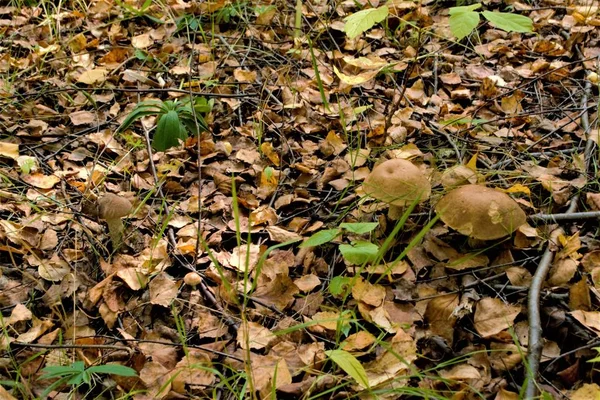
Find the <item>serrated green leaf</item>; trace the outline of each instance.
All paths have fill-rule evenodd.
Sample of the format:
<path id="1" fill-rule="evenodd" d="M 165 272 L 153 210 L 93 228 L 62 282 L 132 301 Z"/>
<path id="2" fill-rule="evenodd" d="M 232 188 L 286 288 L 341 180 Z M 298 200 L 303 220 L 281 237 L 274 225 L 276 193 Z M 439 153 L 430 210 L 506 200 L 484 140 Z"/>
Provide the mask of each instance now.
<path id="1" fill-rule="evenodd" d="M 356 265 L 361 265 L 365 263 L 373 261 L 376 258 L 379 248 L 378 246 L 370 242 L 363 241 L 359 241 L 352 244 L 353 245 L 343 244 L 338 247 L 340 251 L 345 260 L 350 263 Z"/>
<path id="2" fill-rule="evenodd" d="M 453 15 L 466 12 L 472 12 L 480 8 L 482 4 L 476 3 L 478 4 L 474 4 L 467 6 L 451 7 L 449 10 L 449 15 Z"/>
<path id="3" fill-rule="evenodd" d="M 336 238 L 339 235 L 340 231 L 339 229 L 330 229 L 326 230 L 320 231 L 314 234 L 310 237 L 304 242 L 298 246 L 302 248 L 309 247 L 315 247 L 329 242 Z"/>
<path id="4" fill-rule="evenodd" d="M 497 28 L 509 32 L 520 32 L 522 33 L 533 32 L 533 21 L 527 17 L 519 14 L 483 11 L 482 14 L 489 22 Z"/>
<path id="5" fill-rule="evenodd" d="M 344 223 L 340 224 L 340 228 L 344 229 L 350 232 L 358 234 L 364 234 L 370 232 L 375 229 L 378 225 L 378 223 L 374 222 L 370 222 L 372 223 Z"/>
<path id="6" fill-rule="evenodd" d="M 362 10 L 351 15 L 346 18 L 345 19 L 344 31 L 348 37 L 352 39 L 356 37 L 372 27 L 376 24 L 384 20 L 389 15 L 389 10 L 387 6 L 383 6 L 377 8 Z"/>
<path id="7" fill-rule="evenodd" d="M 327 356 L 351 377 L 361 386 L 366 389 L 369 388 L 368 378 L 365 370 L 360 361 L 347 351 L 337 349 L 335 350 L 330 350 L 325 352 Z"/>
<path id="8" fill-rule="evenodd" d="M 187 136 L 176 111 L 172 110 L 161 116 L 157 126 L 156 133 L 153 140 L 153 147 L 159 151 L 164 151 L 168 149 L 179 145 L 179 140 L 185 140 Z"/>
<path id="9" fill-rule="evenodd" d="M 467 36 L 478 26 L 480 18 L 478 12 L 474 12 L 463 12 L 454 14 L 450 16 L 449 21 L 450 29 L 453 35 L 459 40 L 460 40 Z"/>

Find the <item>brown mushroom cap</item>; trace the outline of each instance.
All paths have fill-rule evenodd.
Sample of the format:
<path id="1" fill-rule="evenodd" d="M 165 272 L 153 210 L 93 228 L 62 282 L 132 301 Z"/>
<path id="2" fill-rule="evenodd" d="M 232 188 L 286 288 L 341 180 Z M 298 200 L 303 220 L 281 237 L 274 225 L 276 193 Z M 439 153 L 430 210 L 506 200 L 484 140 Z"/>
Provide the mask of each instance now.
<path id="1" fill-rule="evenodd" d="M 130 201 L 123 197 L 111 193 L 107 193 L 98 199 L 98 207 L 99 213 L 101 218 L 108 220 L 115 219 L 123 217 L 127 215 L 131 212 L 133 207 Z"/>
<path id="2" fill-rule="evenodd" d="M 192 286 L 194 287 L 198 285 L 202 282 L 202 278 L 201 277 L 198 273 L 194 272 L 188 272 L 184 277 L 184 283 L 187 285 Z"/>
<path id="3" fill-rule="evenodd" d="M 492 240 L 501 238 L 509 235 L 526 222 L 526 215 L 516 202 L 508 195 L 499 191 L 479 185 L 465 185 L 451 191 L 441 198 L 436 206 L 436 210 L 443 222 L 452 228 L 463 234 L 479 240 Z"/>
<path id="4" fill-rule="evenodd" d="M 417 199 L 422 202 L 428 199 L 431 193 L 431 184 L 421 170 L 409 161 L 402 159 L 392 159 L 384 162 L 376 166 L 365 180 L 363 186 L 365 193 L 374 198 L 394 206 L 402 207 L 412 203 Z"/>

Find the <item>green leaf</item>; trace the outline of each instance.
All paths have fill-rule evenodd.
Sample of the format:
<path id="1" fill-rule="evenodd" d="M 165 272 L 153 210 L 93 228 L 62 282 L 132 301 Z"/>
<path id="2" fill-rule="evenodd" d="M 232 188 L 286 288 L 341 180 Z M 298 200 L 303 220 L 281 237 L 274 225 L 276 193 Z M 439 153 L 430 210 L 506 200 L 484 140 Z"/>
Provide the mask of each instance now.
<path id="1" fill-rule="evenodd" d="M 372 27 L 376 24 L 384 20 L 389 15 L 389 10 L 387 6 L 382 6 L 382 7 L 370 9 L 362 10 L 351 15 L 345 18 L 344 32 L 346 33 L 348 37 L 352 39 L 356 37 Z"/>
<path id="2" fill-rule="evenodd" d="M 491 24 L 498 28 L 508 32 L 520 32 L 524 33 L 529 32 L 533 32 L 533 21 L 529 18 L 522 15 L 510 13 L 494 12 L 485 11 L 481 13 Z"/>
<path id="3" fill-rule="evenodd" d="M 179 145 L 179 139 L 184 140 L 188 137 L 176 111 L 172 110 L 161 116 L 157 126 L 156 133 L 153 140 L 153 147 L 159 151 L 164 151 L 168 149 Z"/>
<path id="4" fill-rule="evenodd" d="M 449 10 L 449 15 L 453 15 L 468 12 L 472 12 L 480 8 L 482 4 L 476 3 L 478 4 L 473 4 L 468 6 L 452 7 Z"/>
<path id="5" fill-rule="evenodd" d="M 133 369 L 122 365 L 112 364 L 105 365 L 101 365 L 89 367 L 87 371 L 91 373 L 105 374 L 109 374 L 123 376 L 131 376 L 129 377 L 137 376 L 137 372 Z"/>
<path id="6" fill-rule="evenodd" d="M 331 229 L 327 230 L 320 231 L 314 234 L 305 241 L 299 245 L 300 248 L 311 247 L 315 247 L 329 242 L 336 238 L 340 233 L 340 229 Z"/>
<path id="7" fill-rule="evenodd" d="M 134 109 L 131 112 L 125 119 L 117 131 L 123 131 L 129 127 L 132 123 L 141 118 L 147 115 L 160 114 L 163 109 L 163 104 L 161 101 L 153 100 L 149 100 L 138 103 Z"/>
<path id="8" fill-rule="evenodd" d="M 327 356 L 356 381 L 360 385 L 364 388 L 369 388 L 368 378 L 365 370 L 361 363 L 353 355 L 346 351 L 337 349 L 338 350 L 330 350 L 325 352 Z"/>
<path id="9" fill-rule="evenodd" d="M 353 233 L 360 234 L 364 234 L 370 232 L 375 229 L 378 225 L 378 223 L 374 222 L 370 223 L 344 223 L 340 224 L 340 228 L 344 229 Z"/>
<path id="10" fill-rule="evenodd" d="M 353 245 L 344 244 L 340 245 L 339 249 L 343 256 L 346 261 L 352 264 L 359 265 L 369 262 L 373 261 L 376 257 L 379 249 L 378 246 L 370 242 L 364 241 L 360 241 L 352 244 Z"/>
<path id="11" fill-rule="evenodd" d="M 331 279 L 329 286 L 329 291 L 334 297 L 339 297 L 345 294 L 349 288 L 352 282 L 353 278 L 340 276 L 336 276 Z"/>
<path id="12" fill-rule="evenodd" d="M 449 19 L 450 29 L 453 35 L 459 40 L 460 40 L 467 36 L 476 28 L 479 23 L 480 18 L 478 12 L 468 11 L 470 12 L 462 12 L 451 15 Z"/>

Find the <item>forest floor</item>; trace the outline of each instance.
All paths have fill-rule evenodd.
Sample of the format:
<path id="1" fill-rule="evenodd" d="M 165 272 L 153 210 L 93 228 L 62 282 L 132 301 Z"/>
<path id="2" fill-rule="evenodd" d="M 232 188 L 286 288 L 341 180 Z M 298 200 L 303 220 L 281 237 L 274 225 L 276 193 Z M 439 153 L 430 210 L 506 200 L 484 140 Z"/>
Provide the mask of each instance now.
<path id="1" fill-rule="evenodd" d="M 10 0 L 0 7 L 0 210 L 1 399 L 277 399 L 600 399 L 596 362 L 600 360 L 600 276 L 598 136 L 600 13 L 597 0 L 484 1 L 478 6 L 444 1 L 290 1 L 82 0 L 48 1 Z M 377 186 L 393 187 L 414 171 L 428 188 L 394 206 L 378 200 L 365 182 L 383 161 L 402 159 Z M 445 197 L 459 186 L 475 191 L 457 201 Z M 516 224 L 503 219 L 510 212 L 518 216 Z M 462 212 L 451 222 L 445 211 Z"/>

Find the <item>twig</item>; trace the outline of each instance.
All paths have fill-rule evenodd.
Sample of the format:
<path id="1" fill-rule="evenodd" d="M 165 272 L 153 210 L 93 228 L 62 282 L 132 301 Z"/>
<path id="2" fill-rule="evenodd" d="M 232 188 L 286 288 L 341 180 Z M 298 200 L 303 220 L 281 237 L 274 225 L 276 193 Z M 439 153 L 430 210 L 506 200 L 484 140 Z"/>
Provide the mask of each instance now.
<path id="1" fill-rule="evenodd" d="M 68 344 L 56 345 L 50 344 L 28 343 L 14 341 L 9 343 L 16 346 L 34 348 L 55 349 L 99 349 L 120 350 L 125 351 L 131 355 L 134 351 L 130 348 L 125 346 L 104 344 Z"/>
<path id="2" fill-rule="evenodd" d="M 541 356 L 544 343 L 543 343 L 540 310 L 540 296 L 541 288 L 548 272 L 554 255 L 549 242 L 533 277 L 529 293 L 528 302 L 528 312 L 529 332 L 527 362 L 528 362 L 526 385 L 524 399 L 531 400 L 537 397 L 538 392 L 537 377 L 539 370 Z M 589 138 L 589 122 L 586 108 L 586 112 L 581 115 L 581 123 L 587 138 L 586 148 L 584 154 L 585 159 L 586 171 L 589 169 L 591 156 L 594 144 L 591 138 Z M 571 202 L 565 214 L 570 214 L 575 213 L 580 196 L 577 194 L 571 200 Z M 587 105 L 589 95 L 591 92 L 591 85 L 589 81 L 586 85 L 582 101 L 583 108 Z"/>
<path id="3" fill-rule="evenodd" d="M 560 213 L 558 214 L 535 214 L 528 217 L 530 221 L 535 224 L 547 223 L 560 222 L 558 221 L 564 222 L 568 221 L 571 222 L 576 221 L 580 221 L 592 219 L 600 219 L 600 211 L 591 211 L 589 212 Z"/>
<path id="4" fill-rule="evenodd" d="M 537 375 L 539 371 L 540 360 L 544 344 L 542 333 L 541 320 L 539 302 L 541 289 L 544 281 L 553 259 L 554 253 L 551 249 L 551 246 L 548 244 L 534 275 L 530 288 L 528 300 L 528 321 L 529 325 L 528 348 L 527 360 L 528 364 L 527 373 L 527 382 L 525 394 L 525 399 L 534 399 L 537 395 Z"/>
<path id="5" fill-rule="evenodd" d="M 106 91 L 140 93 L 166 93 L 170 92 L 177 93 L 190 94 L 190 91 L 186 89 L 172 88 L 147 88 L 125 87 L 118 88 L 114 87 L 80 88 L 76 86 L 62 88 L 43 91 L 37 90 L 30 92 L 17 95 L 22 98 L 43 94 L 45 95 L 64 92 L 71 90 L 79 90 L 89 92 Z M 192 92 L 194 96 L 199 96 L 221 98 L 246 98 L 254 96 L 258 97 L 258 95 L 253 93 L 226 94 L 205 92 Z"/>

